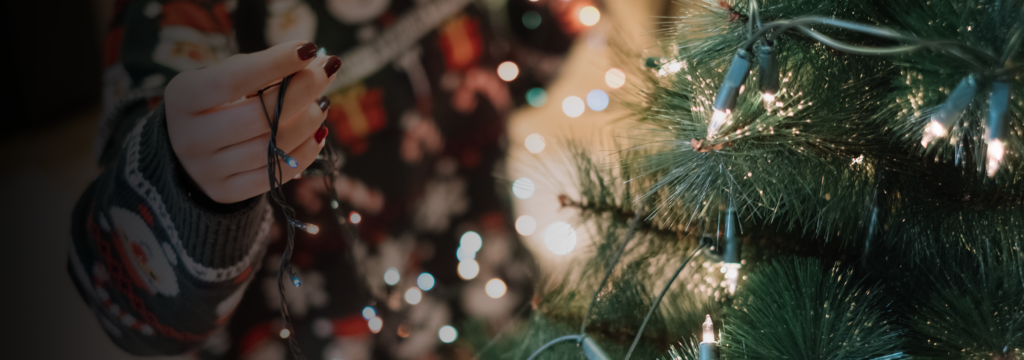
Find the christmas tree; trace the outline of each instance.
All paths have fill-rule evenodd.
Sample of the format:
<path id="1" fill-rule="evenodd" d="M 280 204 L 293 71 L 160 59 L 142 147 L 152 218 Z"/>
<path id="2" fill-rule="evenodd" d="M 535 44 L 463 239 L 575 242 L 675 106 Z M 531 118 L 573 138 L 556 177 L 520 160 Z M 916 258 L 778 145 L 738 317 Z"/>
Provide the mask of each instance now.
<path id="1" fill-rule="evenodd" d="M 637 130 L 612 164 L 600 163 L 582 146 L 569 147 L 578 192 L 560 196 L 562 206 L 578 210 L 580 225 L 592 231 L 596 243 L 585 262 L 566 277 L 539 282 L 528 323 L 496 334 L 468 323 L 465 339 L 480 359 L 1024 359 L 1024 174 L 1020 157 L 1024 148 L 1024 1 L 1018 0 L 739 0 L 731 1 L 689 0 L 662 37 L 663 57 L 627 56 L 647 84 L 631 107 Z"/>

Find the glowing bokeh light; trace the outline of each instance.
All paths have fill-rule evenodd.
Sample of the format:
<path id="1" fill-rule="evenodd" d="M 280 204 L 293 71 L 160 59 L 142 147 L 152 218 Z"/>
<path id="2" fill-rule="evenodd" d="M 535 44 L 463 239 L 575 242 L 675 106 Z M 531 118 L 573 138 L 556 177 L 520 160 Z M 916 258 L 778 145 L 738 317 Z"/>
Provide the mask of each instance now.
<path id="1" fill-rule="evenodd" d="M 499 78 L 507 82 L 510 82 L 516 79 L 519 73 L 519 69 L 517 65 L 513 62 L 509 61 L 505 61 L 498 66 L 497 71 Z"/>
<path id="2" fill-rule="evenodd" d="M 368 326 L 372 333 L 376 334 L 377 333 L 381 330 L 383 323 L 381 318 L 380 317 L 376 317 L 368 321 Z"/>
<path id="3" fill-rule="evenodd" d="M 435 279 L 432 274 L 424 272 L 419 275 L 417 279 L 417 285 L 420 289 L 424 291 L 428 291 L 432 289 L 435 285 Z"/>
<path id="4" fill-rule="evenodd" d="M 438 336 L 443 343 L 451 343 L 455 341 L 458 337 L 458 333 L 456 329 L 449 325 L 445 325 L 440 328 L 438 332 Z"/>
<path id="5" fill-rule="evenodd" d="M 617 89 L 622 87 L 626 81 L 626 77 L 625 73 L 621 70 L 616 68 L 610 68 L 605 74 L 605 81 L 606 85 L 613 89 Z"/>
<path id="6" fill-rule="evenodd" d="M 461 236 L 460 241 L 460 246 L 466 248 L 474 253 L 480 250 L 482 246 L 482 238 L 477 232 L 473 231 L 467 231 Z"/>
<path id="7" fill-rule="evenodd" d="M 478 263 L 474 260 L 469 260 L 460 262 L 457 268 L 458 275 L 465 280 L 470 280 L 476 277 L 479 273 L 480 268 Z"/>
<path id="8" fill-rule="evenodd" d="M 290 335 L 290 330 L 288 329 L 283 329 L 279 332 L 279 336 L 283 339 L 287 339 Z"/>
<path id="9" fill-rule="evenodd" d="M 485 291 L 489 297 L 496 299 L 502 297 L 506 293 L 507 287 L 505 283 L 501 279 L 493 278 L 488 281 L 485 286 Z"/>
<path id="10" fill-rule="evenodd" d="M 579 19 L 582 24 L 586 26 L 592 26 L 598 23 L 600 19 L 601 15 L 599 10 L 592 6 L 586 6 L 580 10 L 579 15 Z"/>
<path id="11" fill-rule="evenodd" d="M 572 226 L 565 222 L 557 221 L 548 226 L 544 236 L 544 242 L 548 250 L 557 255 L 564 255 L 570 253 L 575 247 L 577 240 L 577 235 Z"/>
<path id="12" fill-rule="evenodd" d="M 456 256 L 460 262 L 463 261 L 474 260 L 477 252 L 472 250 L 472 249 L 465 246 L 461 246 L 457 248 Z"/>
<path id="13" fill-rule="evenodd" d="M 576 118 L 582 115 L 585 109 L 585 104 L 583 100 L 579 97 L 575 96 L 569 96 L 563 100 L 562 105 L 563 112 L 568 116 L 572 118 Z"/>
<path id="14" fill-rule="evenodd" d="M 317 225 L 313 224 L 308 224 L 307 223 L 306 228 L 307 233 L 312 234 L 310 235 L 315 235 L 319 233 L 320 229 Z"/>
<path id="15" fill-rule="evenodd" d="M 548 97 L 547 92 L 542 88 L 536 87 L 528 90 L 525 95 L 527 103 L 535 107 L 540 107 L 546 104 Z"/>
<path id="16" fill-rule="evenodd" d="M 384 280 L 386 284 L 391 285 L 396 285 L 400 280 L 401 276 L 398 270 L 394 267 L 390 267 L 385 270 L 384 276 Z"/>
<path id="17" fill-rule="evenodd" d="M 404 295 L 404 299 L 410 304 L 415 305 L 419 303 L 422 299 L 422 293 L 420 289 L 415 287 L 412 287 L 407 290 Z"/>
<path id="18" fill-rule="evenodd" d="M 534 133 L 527 136 L 525 140 L 525 145 L 528 151 L 535 154 L 540 152 L 544 150 L 546 143 L 543 136 Z"/>
<path id="19" fill-rule="evenodd" d="M 513 193 L 517 198 L 522 199 L 527 199 L 531 197 L 534 193 L 536 188 L 534 182 L 528 178 L 524 177 L 516 180 L 512 185 L 512 189 Z"/>
<path id="20" fill-rule="evenodd" d="M 362 311 L 362 315 L 366 320 L 370 320 L 376 317 L 377 316 L 376 311 L 372 306 L 366 306 Z"/>
<path id="21" fill-rule="evenodd" d="M 537 224 L 535 219 L 528 215 L 523 215 L 518 218 L 515 223 L 515 227 L 517 231 L 520 235 L 527 236 L 532 234 L 535 232 Z"/>
<path id="22" fill-rule="evenodd" d="M 358 212 L 352 211 L 349 216 L 349 221 L 354 224 L 359 224 L 361 221 L 361 216 Z"/>
<path id="23" fill-rule="evenodd" d="M 539 27 L 542 22 L 542 18 L 540 14 L 534 11 L 528 11 L 523 14 L 522 18 L 522 22 L 524 26 L 528 29 L 535 29 Z"/>
<path id="24" fill-rule="evenodd" d="M 587 98 L 587 104 L 590 109 L 596 111 L 601 111 L 607 108 L 610 102 L 609 96 L 603 90 L 595 89 L 588 93 Z"/>

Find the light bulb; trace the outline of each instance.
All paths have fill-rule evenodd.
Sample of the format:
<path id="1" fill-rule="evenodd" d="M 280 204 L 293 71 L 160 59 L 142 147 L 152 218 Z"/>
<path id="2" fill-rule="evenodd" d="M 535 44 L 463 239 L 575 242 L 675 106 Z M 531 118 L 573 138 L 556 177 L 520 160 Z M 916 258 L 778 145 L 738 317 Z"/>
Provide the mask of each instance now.
<path id="1" fill-rule="evenodd" d="M 1000 139 L 995 139 L 989 142 L 987 150 L 987 174 L 989 178 L 993 177 L 999 168 L 1004 155 L 1004 147 Z"/>
<path id="2" fill-rule="evenodd" d="M 306 230 L 309 234 L 314 235 L 318 234 L 320 230 L 320 229 L 317 225 L 313 224 L 307 224 Z"/>
<path id="3" fill-rule="evenodd" d="M 739 276 L 738 271 L 742 264 L 736 263 L 726 263 L 723 265 L 723 269 L 725 272 L 725 277 L 728 288 L 729 294 L 734 294 L 737 287 L 738 279 Z"/>
<path id="4" fill-rule="evenodd" d="M 708 133 L 707 137 L 710 139 L 714 138 L 723 125 L 725 125 L 727 117 L 729 114 L 729 110 L 715 110 L 708 127 Z"/>
<path id="5" fill-rule="evenodd" d="M 933 119 L 929 123 L 924 130 L 924 134 L 921 141 L 921 145 L 926 148 L 934 139 L 943 137 L 947 135 L 947 131 L 945 127 L 940 122 Z"/>
<path id="6" fill-rule="evenodd" d="M 771 93 L 762 93 L 762 99 L 766 108 L 772 108 L 776 98 L 775 94 Z"/>
<path id="7" fill-rule="evenodd" d="M 703 343 L 714 343 L 715 341 L 713 323 L 709 315 L 707 315 L 706 320 L 702 325 L 703 329 Z"/>

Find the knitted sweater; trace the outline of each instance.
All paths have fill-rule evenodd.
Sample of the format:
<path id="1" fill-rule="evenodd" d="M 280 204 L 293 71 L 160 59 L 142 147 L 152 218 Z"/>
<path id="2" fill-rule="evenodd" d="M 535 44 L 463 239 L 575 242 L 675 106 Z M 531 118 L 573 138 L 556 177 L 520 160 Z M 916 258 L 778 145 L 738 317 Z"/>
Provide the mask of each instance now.
<path id="1" fill-rule="evenodd" d="M 308 358 L 420 358 L 437 352 L 437 328 L 466 318 L 505 319 L 530 298 L 532 261 L 513 233 L 504 194 L 494 192 L 504 150 L 504 121 L 512 108 L 525 102 L 524 92 L 548 82 L 570 41 L 546 7 L 515 0 L 504 9 L 478 9 L 459 0 L 415 2 L 404 0 L 277 0 L 273 1 L 129 0 L 118 2 L 105 53 L 104 117 L 96 144 L 102 173 L 83 194 L 74 211 L 68 269 L 80 293 L 110 337 L 122 350 L 141 355 L 192 353 L 203 358 L 285 358 L 282 337 L 296 336 Z M 443 7 L 445 3 L 457 5 L 421 34 L 400 34 L 412 40 L 393 57 L 384 58 L 329 89 L 328 140 L 345 152 L 337 199 L 326 198 L 321 179 L 296 179 L 285 186 L 301 220 L 321 224 L 321 234 L 298 233 L 293 264 L 303 279 L 303 288 L 288 290 L 296 334 L 281 333 L 274 265 L 282 250 L 282 229 L 264 195 L 229 206 L 213 202 L 191 184 L 171 148 L 161 96 L 164 85 L 179 72 L 207 66 L 238 52 L 253 52 L 287 40 L 306 39 L 343 58 L 376 43 L 424 5 Z M 467 230 L 484 238 L 479 279 L 464 281 L 456 274 L 456 247 Z M 327 205 L 332 199 L 355 211 L 349 221 L 361 222 L 355 254 L 351 254 Z M 434 275 L 436 291 L 425 291 L 417 305 L 399 299 L 423 271 Z M 508 296 L 481 306 L 482 281 L 497 277 L 509 284 Z M 520 63 L 520 77 L 510 83 L 497 79 L 494 68 L 505 59 Z M 524 29 L 519 20 L 527 10 L 543 14 L 543 26 Z M 364 307 L 370 305 L 384 322 L 384 330 L 368 325 Z M 399 284 L 384 284 L 382 274 L 393 269 L 402 274 Z M 510 28 L 489 27 L 495 14 L 509 17 Z M 364 276 L 368 289 L 356 288 L 356 276 Z"/>

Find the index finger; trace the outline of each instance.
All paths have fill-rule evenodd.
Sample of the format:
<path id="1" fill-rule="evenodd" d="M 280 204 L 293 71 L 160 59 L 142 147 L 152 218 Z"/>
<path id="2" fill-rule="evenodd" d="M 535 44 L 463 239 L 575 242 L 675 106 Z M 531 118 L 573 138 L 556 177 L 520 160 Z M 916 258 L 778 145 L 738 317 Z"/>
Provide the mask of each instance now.
<path id="1" fill-rule="evenodd" d="M 184 111 L 201 112 L 239 99 L 258 90 L 274 81 L 302 70 L 316 56 L 317 48 L 315 44 L 301 41 L 289 41 L 259 52 L 235 55 L 215 65 L 199 70 L 182 73 L 170 85 L 184 86 L 188 91 L 181 94 L 189 98 L 178 102 Z"/>

